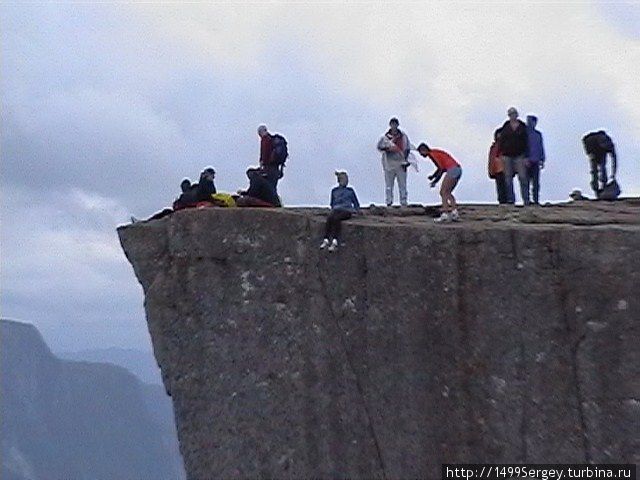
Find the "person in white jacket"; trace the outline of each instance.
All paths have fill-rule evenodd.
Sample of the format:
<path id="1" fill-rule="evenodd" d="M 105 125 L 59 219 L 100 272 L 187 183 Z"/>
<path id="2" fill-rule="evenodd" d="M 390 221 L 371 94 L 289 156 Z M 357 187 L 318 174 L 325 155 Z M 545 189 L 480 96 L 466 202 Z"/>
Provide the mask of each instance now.
<path id="1" fill-rule="evenodd" d="M 394 184 L 397 178 L 399 193 L 399 197 L 401 206 L 407 206 L 408 202 L 407 183 L 407 169 L 410 164 L 408 157 L 410 152 L 411 146 L 408 136 L 398 128 L 399 124 L 398 118 L 393 117 L 389 122 L 389 130 L 378 141 L 377 148 L 382 154 L 382 164 L 385 177 L 385 200 L 387 206 L 392 206 L 394 198 Z"/>

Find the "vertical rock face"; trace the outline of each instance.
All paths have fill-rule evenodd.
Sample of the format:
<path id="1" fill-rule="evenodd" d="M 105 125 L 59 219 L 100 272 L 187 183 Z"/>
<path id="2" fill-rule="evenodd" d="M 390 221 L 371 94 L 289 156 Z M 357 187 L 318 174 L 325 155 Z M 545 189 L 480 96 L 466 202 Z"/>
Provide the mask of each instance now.
<path id="1" fill-rule="evenodd" d="M 371 212 L 345 224 L 345 246 L 335 254 L 318 251 L 323 218 L 318 210 L 260 210 L 216 209 L 181 211 L 165 219 L 119 228 L 120 241 L 144 290 L 148 323 L 166 387 L 173 397 L 181 446 L 189 478 L 439 478 L 441 462 L 640 462 L 640 204 L 630 202 L 514 211 L 487 207 L 468 207 L 463 224 L 437 227 L 418 209 L 382 215 Z"/>

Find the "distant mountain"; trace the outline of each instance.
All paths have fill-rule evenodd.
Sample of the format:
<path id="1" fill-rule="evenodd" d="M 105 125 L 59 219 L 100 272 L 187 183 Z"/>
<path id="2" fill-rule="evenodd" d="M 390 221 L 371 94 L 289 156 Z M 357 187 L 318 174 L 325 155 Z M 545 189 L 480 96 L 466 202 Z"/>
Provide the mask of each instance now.
<path id="1" fill-rule="evenodd" d="M 70 351 L 56 352 L 59 357 L 70 360 L 109 363 L 123 367 L 138 377 L 141 381 L 151 384 L 162 384 L 160 372 L 152 352 L 148 351 L 111 347 L 103 349 L 94 349 L 71 352 Z"/>
<path id="2" fill-rule="evenodd" d="M 2 418 L 0 425 L 2 466 L 0 476 L 4 480 L 35 480 L 66 479 L 70 480 L 161 479 L 173 480 L 185 478 L 182 466 L 176 456 L 176 443 L 167 430 L 167 401 L 158 386 L 146 386 L 124 368 L 108 364 L 60 360 L 52 354 L 34 326 L 0 319 L 0 387 Z"/>

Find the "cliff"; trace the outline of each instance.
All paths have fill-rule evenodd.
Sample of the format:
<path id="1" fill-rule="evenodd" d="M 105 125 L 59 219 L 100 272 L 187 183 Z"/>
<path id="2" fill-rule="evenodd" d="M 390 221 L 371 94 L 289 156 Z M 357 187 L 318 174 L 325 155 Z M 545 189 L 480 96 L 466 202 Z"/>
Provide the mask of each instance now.
<path id="1" fill-rule="evenodd" d="M 0 424 L 1 446 L 1 462 L 0 477 L 4 480 L 39 480 L 66 479 L 73 480 L 152 479 L 177 479 L 183 476 L 182 466 L 175 463 L 175 454 L 166 443 L 163 430 L 147 410 L 142 385 L 132 374 L 122 368 L 107 364 L 84 362 L 63 361 L 53 355 L 35 327 L 28 324 L 4 320 L 0 320 L 0 388 L 2 419 Z"/>
<path id="2" fill-rule="evenodd" d="M 144 290 L 147 319 L 164 384 L 173 399 L 180 442 L 189 479 L 248 477 L 284 478 L 440 478 L 440 464 L 459 462 L 640 462 L 640 201 L 632 199 L 613 203 L 588 202 L 523 209 L 466 205 L 461 224 L 433 225 L 427 208 L 411 208 L 404 210 L 368 209 L 364 216 L 344 223 L 345 246 L 335 254 L 318 251 L 326 209 L 212 209 L 180 211 L 165 219 L 119 227 L 120 242 Z"/>

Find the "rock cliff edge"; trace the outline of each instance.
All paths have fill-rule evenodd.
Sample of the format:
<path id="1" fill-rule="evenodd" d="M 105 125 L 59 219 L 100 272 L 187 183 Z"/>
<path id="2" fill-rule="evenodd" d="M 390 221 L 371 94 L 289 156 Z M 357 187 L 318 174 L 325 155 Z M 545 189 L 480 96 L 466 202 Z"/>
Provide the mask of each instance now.
<path id="1" fill-rule="evenodd" d="M 476 206 L 463 207 L 463 223 L 435 226 L 422 207 L 403 210 L 368 209 L 362 217 L 344 223 L 345 246 L 334 254 L 318 251 L 325 211 L 318 209 L 209 209 L 180 211 L 164 219 L 119 227 L 120 242 L 144 291 L 147 320 L 166 389 L 173 399 L 181 447 L 188 478 L 440 478 L 440 463 L 481 462 L 581 463 L 586 462 L 640 463 L 640 200 L 631 199 L 612 203 L 589 202 L 523 209 Z"/>

